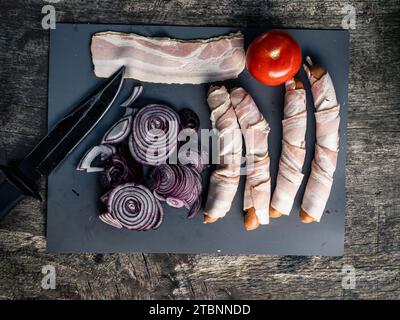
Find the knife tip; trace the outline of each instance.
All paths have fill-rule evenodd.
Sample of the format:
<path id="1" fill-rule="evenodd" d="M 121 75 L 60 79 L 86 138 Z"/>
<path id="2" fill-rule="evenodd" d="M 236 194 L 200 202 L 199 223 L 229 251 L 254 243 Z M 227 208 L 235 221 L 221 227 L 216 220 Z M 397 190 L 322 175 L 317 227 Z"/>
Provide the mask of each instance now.
<path id="1" fill-rule="evenodd" d="M 125 66 L 122 66 L 117 72 L 119 75 L 120 73 L 125 74 L 126 68 Z"/>

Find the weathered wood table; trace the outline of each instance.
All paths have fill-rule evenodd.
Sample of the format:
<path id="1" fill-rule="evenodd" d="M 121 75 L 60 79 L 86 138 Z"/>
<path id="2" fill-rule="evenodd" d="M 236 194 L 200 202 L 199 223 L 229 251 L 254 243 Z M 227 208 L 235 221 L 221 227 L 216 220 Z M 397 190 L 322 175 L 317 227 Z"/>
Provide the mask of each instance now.
<path id="1" fill-rule="evenodd" d="M 46 203 L 25 199 L 0 225 L 0 299 L 29 298 L 93 299 L 100 298 L 145 299 L 217 299 L 301 299 L 354 298 L 391 299 L 400 298 L 400 62 L 400 2 L 396 0 L 387 1 L 253 0 L 230 0 L 208 1 L 201 0 L 63 1 L 54 4 L 57 21 L 103 23 L 157 23 L 191 25 L 260 25 L 311 28 L 342 28 L 342 20 L 346 26 L 348 12 L 342 10 L 348 3 L 355 8 L 356 28 L 351 31 L 349 114 L 346 181 L 347 206 L 345 255 L 341 258 L 303 257 L 191 255 L 162 254 L 50 255 L 45 253 L 45 227 Z M 42 8 L 48 2 L 36 0 L 2 1 L 0 19 L 2 30 L 0 37 L 0 158 L 2 162 L 21 158 L 46 132 L 48 49 L 48 32 L 42 29 Z M 56 290 L 44 290 L 41 286 L 43 265 L 54 265 L 57 273 Z M 353 266 L 355 273 L 355 287 L 342 286 L 345 266 Z M 41 183 L 42 194 L 46 194 L 46 180 Z"/>

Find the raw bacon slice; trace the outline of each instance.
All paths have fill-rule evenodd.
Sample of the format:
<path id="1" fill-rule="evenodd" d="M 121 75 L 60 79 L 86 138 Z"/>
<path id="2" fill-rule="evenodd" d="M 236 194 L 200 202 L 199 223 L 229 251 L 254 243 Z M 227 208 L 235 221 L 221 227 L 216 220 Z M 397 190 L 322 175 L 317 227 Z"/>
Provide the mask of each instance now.
<path id="1" fill-rule="evenodd" d="M 219 163 L 216 169 L 211 175 L 209 189 L 205 209 L 205 223 L 214 221 L 225 216 L 230 209 L 232 202 L 237 190 L 240 178 L 240 171 L 242 147 L 242 137 L 234 110 L 232 106 L 229 94 L 224 86 L 220 87 L 212 86 L 209 91 L 207 100 L 211 111 L 211 120 L 213 129 L 217 129 L 217 135 L 218 155 Z"/>
<path id="2" fill-rule="evenodd" d="M 289 215 L 293 205 L 295 197 L 303 180 L 303 175 L 302 170 L 305 158 L 305 137 L 307 121 L 306 104 L 306 94 L 304 88 L 296 88 L 296 79 L 291 79 L 286 84 L 285 102 L 284 111 L 284 118 L 282 122 L 283 130 L 282 150 L 277 178 L 277 182 L 271 202 L 271 216 Z"/>
<path id="3" fill-rule="evenodd" d="M 92 38 L 91 49 L 95 75 L 99 77 L 108 77 L 122 66 L 126 67 L 125 77 L 153 83 L 173 83 L 182 84 L 186 83 L 197 84 L 236 78 L 241 73 L 245 66 L 244 37 L 240 32 L 208 39 L 182 40 L 163 37 L 146 37 L 136 34 L 107 31 L 94 34 Z"/>
<path id="4" fill-rule="evenodd" d="M 231 101 L 240 125 L 244 137 L 246 149 L 246 179 L 244 197 L 244 211 L 246 211 L 245 226 L 247 230 L 253 230 L 260 224 L 264 225 L 269 223 L 269 210 L 271 190 L 270 183 L 270 160 L 268 150 L 268 138 L 270 127 L 258 108 L 251 96 L 242 88 L 237 88 L 231 91 Z M 255 215 L 249 214 L 250 209 Z"/>
<path id="5" fill-rule="evenodd" d="M 323 71 L 322 76 L 314 76 L 311 59 L 307 58 L 309 65 L 304 66 L 310 82 L 316 111 L 315 115 L 316 121 L 316 145 L 314 158 L 312 164 L 312 169 L 303 198 L 301 215 L 306 214 L 310 219 L 301 219 L 305 222 L 320 221 L 326 206 L 331 190 L 333 182 L 333 176 L 336 169 L 339 145 L 339 134 L 340 114 L 339 116 L 340 106 L 337 101 L 335 90 L 330 75 L 323 68 L 318 69 Z"/>

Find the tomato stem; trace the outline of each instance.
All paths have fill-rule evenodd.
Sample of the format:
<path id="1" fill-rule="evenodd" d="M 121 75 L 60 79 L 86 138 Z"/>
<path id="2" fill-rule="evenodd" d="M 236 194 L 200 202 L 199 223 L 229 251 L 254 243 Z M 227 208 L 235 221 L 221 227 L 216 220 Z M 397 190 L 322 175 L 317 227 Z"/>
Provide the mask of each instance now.
<path id="1" fill-rule="evenodd" d="M 280 50 L 278 49 L 276 49 L 271 52 L 271 57 L 273 60 L 277 60 L 278 59 L 280 55 Z"/>

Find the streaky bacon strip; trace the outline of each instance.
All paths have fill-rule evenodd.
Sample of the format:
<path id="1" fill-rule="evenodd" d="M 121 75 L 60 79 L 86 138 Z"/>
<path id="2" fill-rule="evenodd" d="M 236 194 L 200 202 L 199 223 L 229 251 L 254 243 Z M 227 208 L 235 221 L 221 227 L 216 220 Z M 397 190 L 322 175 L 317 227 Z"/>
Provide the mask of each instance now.
<path id="1" fill-rule="evenodd" d="M 238 119 L 244 137 L 246 149 L 246 179 L 244 195 L 244 211 L 254 208 L 258 223 L 264 225 L 269 223 L 269 208 L 271 191 L 270 182 L 270 160 L 268 150 L 268 136 L 270 131 L 270 127 L 250 95 L 242 88 L 237 88 L 231 91 L 231 101 Z"/>
<path id="2" fill-rule="evenodd" d="M 307 121 L 306 102 L 306 94 L 304 89 L 296 89 L 296 84 L 293 78 L 286 83 L 286 87 L 283 125 L 283 132 L 282 151 L 280 160 L 276 186 L 271 202 L 271 207 L 283 215 L 289 215 L 293 206 L 294 200 L 297 193 L 302 182 L 303 178 L 302 168 L 305 160 L 305 137 Z"/>
<path id="3" fill-rule="evenodd" d="M 319 79 L 314 77 L 309 67 L 305 65 L 304 67 L 308 76 L 311 86 L 314 103 L 316 110 L 315 116 L 316 120 L 316 145 L 314 158 L 312 164 L 312 169 L 303 198 L 302 209 L 306 213 L 316 221 L 319 222 L 324 211 L 330 194 L 333 182 L 333 176 L 336 169 L 339 145 L 339 134 L 340 114 L 339 116 L 340 106 L 337 101 L 335 89 L 328 71 Z"/>
<path id="4" fill-rule="evenodd" d="M 94 34 L 92 38 L 91 51 L 95 74 L 99 77 L 108 77 L 122 66 L 126 67 L 125 77 L 147 82 L 162 83 L 173 83 L 182 84 L 186 83 L 197 84 L 218 81 L 235 78 L 242 72 L 245 66 L 244 38 L 240 32 L 208 39 L 182 40 L 163 37 L 146 37 L 136 34 L 107 31 Z"/>
<path id="5" fill-rule="evenodd" d="M 211 111 L 211 120 L 213 129 L 217 129 L 217 138 L 219 163 L 216 169 L 211 175 L 208 195 L 205 207 L 205 215 L 215 219 L 224 217 L 230 209 L 232 202 L 237 190 L 240 178 L 240 171 L 242 147 L 242 137 L 234 110 L 231 104 L 230 96 L 225 87 L 211 86 L 209 91 L 207 100 Z"/>

